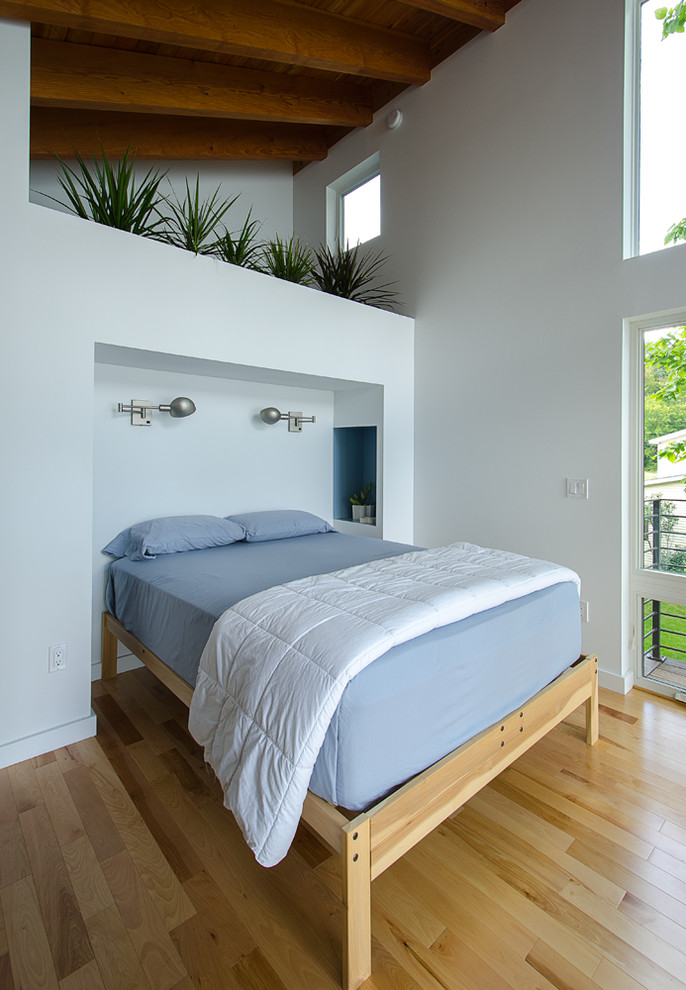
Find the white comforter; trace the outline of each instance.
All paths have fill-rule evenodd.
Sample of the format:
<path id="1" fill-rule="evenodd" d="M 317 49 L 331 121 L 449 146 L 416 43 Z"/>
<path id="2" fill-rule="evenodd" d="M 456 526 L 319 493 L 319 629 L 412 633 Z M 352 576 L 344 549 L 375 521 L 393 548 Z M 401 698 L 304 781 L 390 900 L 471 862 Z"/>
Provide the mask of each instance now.
<path id="1" fill-rule="evenodd" d="M 347 682 L 368 664 L 394 646 L 436 628 L 560 582 L 580 582 L 574 571 L 551 563 L 460 542 L 447 547 L 412 552 L 277 586 L 240 601 L 219 617 L 203 653 L 190 711 L 189 727 L 223 786 L 226 806 L 232 810 L 257 860 L 264 866 L 276 865 L 286 854 L 296 830 L 313 768 L 332 716 Z"/>

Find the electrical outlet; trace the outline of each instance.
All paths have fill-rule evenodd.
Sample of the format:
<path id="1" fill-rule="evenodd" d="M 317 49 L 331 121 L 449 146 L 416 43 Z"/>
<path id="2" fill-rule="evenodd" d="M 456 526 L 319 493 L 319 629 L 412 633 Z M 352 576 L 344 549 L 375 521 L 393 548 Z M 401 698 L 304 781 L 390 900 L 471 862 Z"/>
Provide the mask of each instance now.
<path id="1" fill-rule="evenodd" d="M 581 622 L 589 622 L 589 602 L 582 600 L 580 600 L 580 606 Z"/>
<path id="2" fill-rule="evenodd" d="M 49 646 L 49 672 L 51 673 L 67 669 L 67 644 L 63 643 Z"/>

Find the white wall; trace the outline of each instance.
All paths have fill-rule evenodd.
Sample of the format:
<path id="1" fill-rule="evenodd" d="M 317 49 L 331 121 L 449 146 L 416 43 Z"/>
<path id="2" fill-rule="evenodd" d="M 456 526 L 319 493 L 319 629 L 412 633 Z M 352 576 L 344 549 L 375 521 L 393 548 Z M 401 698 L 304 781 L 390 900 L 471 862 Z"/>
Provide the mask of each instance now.
<path id="1" fill-rule="evenodd" d="M 494 35 L 482 34 L 436 69 L 429 84 L 402 95 L 377 115 L 373 124 L 338 143 L 325 162 L 310 165 L 295 177 L 294 223 L 298 233 L 315 241 L 324 236 L 325 185 L 378 149 L 381 154 L 383 235 L 380 244 L 393 256 L 388 275 L 399 279 L 407 311 L 416 317 L 416 542 L 429 545 L 464 539 L 561 561 L 582 574 L 582 596 L 590 602 L 591 622 L 583 628 L 585 650 L 598 653 L 605 684 L 621 691 L 631 683 L 627 637 L 623 633 L 621 511 L 622 473 L 622 318 L 686 304 L 686 246 L 622 262 L 623 72 L 624 0 L 521 0 Z M 582 502 L 565 498 L 565 477 L 590 478 L 590 501 Z M 401 108 L 405 122 L 394 132 L 384 126 L 390 108 Z"/>
<path id="2" fill-rule="evenodd" d="M 322 389 L 321 378 L 384 385 L 385 533 L 392 539 L 412 541 L 412 460 L 413 328 L 412 321 L 116 231 L 31 204 L 28 199 L 29 25 L 0 20 L 0 130 L 4 140 L 0 161 L 0 212 L 6 236 L 0 239 L 0 298 L 2 329 L 0 387 L 12 425 L 2 431 L 0 455 L 4 473 L 0 494 L 3 573 L 0 603 L 3 637 L 0 652 L 0 766 L 23 759 L 94 732 L 90 696 L 93 525 L 94 347 L 98 344 L 249 367 L 294 376 L 315 376 L 308 386 Z M 68 643 L 69 669 L 56 675 L 47 673 L 48 645 Z M 358 326 L 365 338 L 365 348 L 348 347 L 349 328 Z"/>
<path id="3" fill-rule="evenodd" d="M 224 222 L 230 231 L 239 230 L 252 207 L 251 218 L 261 222 L 259 237 L 267 239 L 278 233 L 282 238 L 292 234 L 293 178 L 291 164 L 284 162 L 255 162 L 251 163 L 224 161 L 220 162 L 193 161 L 157 162 L 141 160 L 135 163 L 136 174 L 140 182 L 150 168 L 166 174 L 159 187 L 161 194 L 182 200 L 186 194 L 186 178 L 193 193 L 197 176 L 201 198 L 211 197 L 220 186 L 220 198 L 239 197 L 226 213 Z M 59 165 L 51 160 L 38 160 L 30 162 L 30 201 L 62 212 L 69 212 L 58 204 L 67 198 L 58 181 Z M 65 163 L 74 169 L 76 162 L 67 159 Z"/>
<path id="4" fill-rule="evenodd" d="M 100 662 L 100 616 L 104 608 L 104 591 L 110 558 L 100 551 L 117 533 L 136 522 L 167 515 L 202 514 L 225 516 L 243 511 L 282 508 L 303 508 L 332 522 L 332 458 L 333 392 L 256 383 L 192 374 L 118 366 L 95 362 L 93 506 L 93 596 L 92 653 L 93 665 Z M 131 427 L 130 414 L 117 413 L 117 403 L 142 398 L 157 404 L 167 403 L 177 395 L 189 395 L 196 404 L 196 412 L 186 419 L 172 419 L 167 412 L 154 412 L 151 427 Z M 259 419 L 259 410 L 269 405 L 316 415 L 317 424 L 304 426 L 302 434 L 289 434 L 286 422 L 270 428 Z"/>

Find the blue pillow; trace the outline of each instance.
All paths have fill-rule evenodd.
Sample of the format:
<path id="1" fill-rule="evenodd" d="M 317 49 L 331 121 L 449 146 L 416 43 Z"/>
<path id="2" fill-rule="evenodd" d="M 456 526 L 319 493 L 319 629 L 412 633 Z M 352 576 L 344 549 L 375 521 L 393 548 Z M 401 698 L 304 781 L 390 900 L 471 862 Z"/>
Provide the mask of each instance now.
<path id="1" fill-rule="evenodd" d="M 158 555 L 227 545 L 244 539 L 245 533 L 241 526 L 226 519 L 209 515 L 189 515 L 157 518 L 136 524 L 121 532 L 101 552 L 120 558 L 126 556 L 133 560 L 152 559 Z"/>
<path id="2" fill-rule="evenodd" d="M 227 517 L 228 520 L 241 526 L 245 532 L 245 541 L 250 542 L 259 542 L 292 538 L 313 534 L 326 533 L 336 531 L 329 523 L 313 514 L 299 510 L 267 510 L 240 514 Z"/>

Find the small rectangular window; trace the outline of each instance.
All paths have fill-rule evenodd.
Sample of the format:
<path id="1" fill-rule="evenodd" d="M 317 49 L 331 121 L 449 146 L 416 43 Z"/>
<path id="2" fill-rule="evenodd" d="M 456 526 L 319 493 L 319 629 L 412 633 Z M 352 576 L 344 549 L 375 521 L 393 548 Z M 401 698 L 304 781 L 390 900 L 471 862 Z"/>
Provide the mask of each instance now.
<path id="1" fill-rule="evenodd" d="M 381 181 L 379 155 L 377 153 L 346 173 L 329 186 L 327 190 L 328 203 L 327 216 L 327 240 L 331 247 L 339 246 L 344 249 L 365 243 L 381 234 Z"/>
<path id="2" fill-rule="evenodd" d="M 342 245 L 353 247 L 358 244 L 364 243 L 380 235 L 380 175 L 378 174 L 342 196 Z"/>

